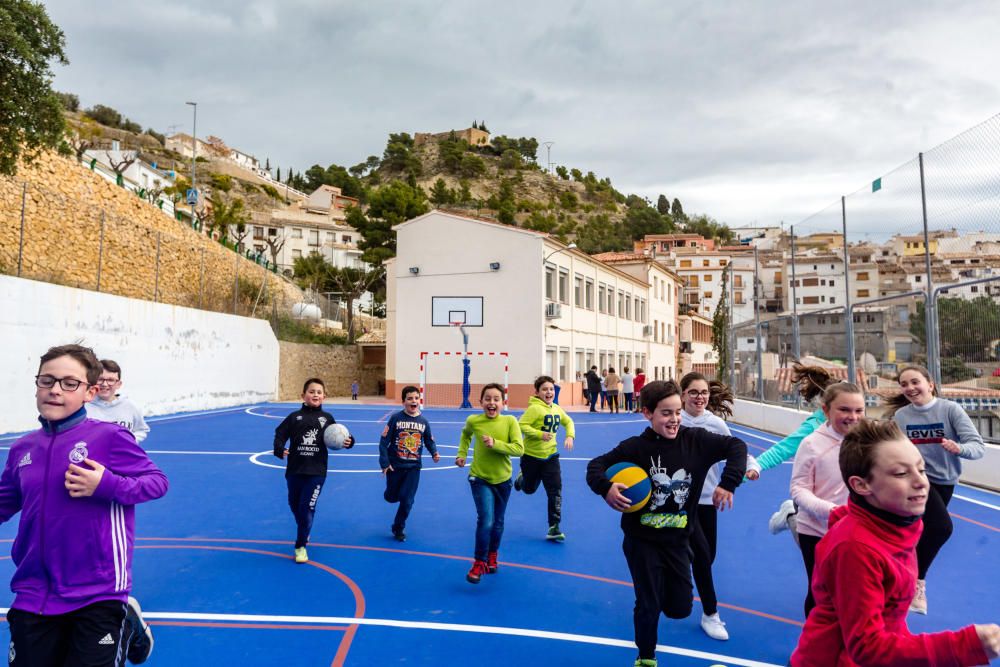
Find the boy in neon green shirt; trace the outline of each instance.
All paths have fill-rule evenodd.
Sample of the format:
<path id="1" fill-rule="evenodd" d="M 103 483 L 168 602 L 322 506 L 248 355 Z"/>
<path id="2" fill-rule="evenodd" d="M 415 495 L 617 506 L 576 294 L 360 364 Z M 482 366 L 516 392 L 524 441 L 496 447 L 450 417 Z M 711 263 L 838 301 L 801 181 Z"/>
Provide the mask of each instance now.
<path id="1" fill-rule="evenodd" d="M 483 574 L 493 574 L 498 570 L 497 557 L 504 526 L 504 517 L 511 490 L 512 467 L 510 457 L 524 454 L 524 446 L 518 422 L 513 416 L 501 415 L 503 404 L 503 387 L 495 382 L 484 386 L 481 392 L 482 414 L 468 417 L 461 434 L 458 452 L 455 462 L 457 466 L 464 467 L 469 446 L 475 436 L 474 455 L 470 470 L 469 481 L 477 512 L 474 563 L 466 578 L 471 583 L 479 583 Z"/>
<path id="2" fill-rule="evenodd" d="M 524 438 L 525 453 L 521 458 L 520 471 L 513 484 L 514 489 L 530 495 L 536 491 L 541 482 L 544 486 L 548 500 L 547 509 L 549 530 L 546 535 L 546 539 L 562 542 L 566 538 L 560 529 L 561 513 L 561 471 L 556 436 L 560 425 L 564 425 L 566 432 L 564 447 L 572 451 L 575 435 L 574 423 L 562 408 L 554 403 L 555 383 L 550 376 L 540 376 L 534 381 L 535 395 L 529 399 L 529 406 L 519 421 Z"/>

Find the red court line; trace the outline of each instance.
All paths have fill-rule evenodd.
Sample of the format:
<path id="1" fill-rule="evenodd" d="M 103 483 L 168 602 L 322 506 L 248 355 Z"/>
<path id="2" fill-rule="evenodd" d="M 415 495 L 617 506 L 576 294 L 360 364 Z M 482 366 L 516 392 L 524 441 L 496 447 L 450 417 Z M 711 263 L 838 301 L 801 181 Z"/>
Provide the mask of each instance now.
<path id="1" fill-rule="evenodd" d="M 403 554 L 469 562 L 472 558 L 447 554 L 361 545 L 346 545 L 329 543 L 311 542 L 309 546 L 351 550 Z M 543 572 L 632 588 L 631 582 L 592 575 L 531 565 L 501 561 L 500 566 Z M 292 541 L 272 540 L 257 540 L 230 538 L 136 538 L 140 540 L 198 541 L 255 544 L 291 545 Z M 802 622 L 761 611 L 735 605 L 719 602 L 718 606 L 802 628 Z M 694 596 L 696 600 L 700 602 L 700 598 Z"/>
<path id="2" fill-rule="evenodd" d="M 271 624 L 228 622 L 205 622 L 161 620 L 150 620 L 146 624 L 156 626 L 168 626 L 191 627 L 248 629 L 306 630 L 321 630 L 346 631 L 355 626 L 317 625 L 297 624 Z"/>
<path id="3" fill-rule="evenodd" d="M 293 556 L 287 554 L 241 547 L 230 547 L 210 545 L 186 545 L 136 545 L 137 548 L 150 549 L 190 549 L 241 552 L 262 555 L 273 556 L 293 561 Z M 345 575 L 337 570 L 324 564 L 309 560 L 306 564 L 313 566 L 337 577 L 351 590 L 355 601 L 355 609 L 354 618 L 363 618 L 365 613 L 365 600 L 362 592 L 355 582 Z M 333 661 L 330 667 L 343 667 L 346 663 L 346 658 L 359 626 L 351 624 L 342 637 Z"/>
<path id="4" fill-rule="evenodd" d="M 970 523 L 992 531 L 1000 533 L 1000 528 L 980 522 L 964 516 L 957 514 L 949 512 L 951 516 Z"/>

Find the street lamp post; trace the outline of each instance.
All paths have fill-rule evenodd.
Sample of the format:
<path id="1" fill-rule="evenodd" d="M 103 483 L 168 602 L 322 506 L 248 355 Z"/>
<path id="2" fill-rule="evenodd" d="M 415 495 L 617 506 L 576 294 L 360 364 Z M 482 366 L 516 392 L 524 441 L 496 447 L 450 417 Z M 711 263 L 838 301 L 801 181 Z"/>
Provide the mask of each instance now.
<path id="1" fill-rule="evenodd" d="M 543 264 L 552 256 L 561 252 L 568 250 L 576 249 L 577 245 L 572 242 L 564 248 L 558 249 L 552 252 L 545 256 L 543 260 Z"/>
<path id="2" fill-rule="evenodd" d="M 185 104 L 193 107 L 193 120 L 192 143 L 191 176 L 191 189 L 195 191 L 195 197 L 188 197 L 191 205 L 192 225 L 196 220 L 195 213 L 197 192 L 196 183 L 196 165 L 197 143 L 196 134 L 197 112 L 197 102 L 189 101 Z"/>

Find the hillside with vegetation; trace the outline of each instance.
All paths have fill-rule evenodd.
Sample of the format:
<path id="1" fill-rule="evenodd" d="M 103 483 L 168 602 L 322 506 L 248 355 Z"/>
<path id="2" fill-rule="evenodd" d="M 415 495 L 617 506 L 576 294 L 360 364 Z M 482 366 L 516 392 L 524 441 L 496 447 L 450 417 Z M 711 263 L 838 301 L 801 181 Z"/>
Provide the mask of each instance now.
<path id="1" fill-rule="evenodd" d="M 693 232 L 727 243 L 734 238 L 729 228 L 706 215 L 686 215 L 679 199 L 660 195 L 655 203 L 642 197 L 617 191 L 610 178 L 561 165 L 549 174 L 538 162 L 538 140 L 526 137 L 493 136 L 489 145 L 472 146 L 453 131 L 419 143 L 408 133 L 390 133 L 381 157 L 374 155 L 351 167 L 332 164 L 326 168 L 315 164 L 303 173 L 287 172 L 286 181 L 294 187 L 307 191 L 324 184 L 340 187 L 346 195 L 360 198 L 362 208 L 350 212 L 347 221 L 363 233 L 365 258 L 375 263 L 396 253 L 391 226 L 434 208 L 448 209 L 552 234 L 564 242 L 575 242 L 583 251 L 591 253 L 632 249 L 632 242 L 650 233 Z M 476 121 L 472 127 L 487 129 Z"/>

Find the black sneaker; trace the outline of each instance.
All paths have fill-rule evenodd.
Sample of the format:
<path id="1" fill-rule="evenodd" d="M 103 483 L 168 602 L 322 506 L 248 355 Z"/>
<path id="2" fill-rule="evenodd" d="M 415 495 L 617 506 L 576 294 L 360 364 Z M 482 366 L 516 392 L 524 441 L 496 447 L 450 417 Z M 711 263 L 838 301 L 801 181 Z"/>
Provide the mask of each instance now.
<path id="1" fill-rule="evenodd" d="M 399 542 L 406 542 L 406 537 L 405 532 L 401 529 L 397 529 L 393 528 L 392 533 L 395 540 Z"/>
<path id="2" fill-rule="evenodd" d="M 565 539 L 565 535 L 561 530 L 558 524 L 553 524 L 549 529 L 546 534 L 546 539 L 552 541 L 557 541 L 561 542 Z"/>
<path id="3" fill-rule="evenodd" d="M 148 625 L 144 622 L 138 601 L 134 597 L 128 596 L 125 627 L 126 641 L 126 656 L 129 662 L 136 665 L 144 663 L 152 653 L 154 642 L 152 633 Z"/>
<path id="4" fill-rule="evenodd" d="M 513 483 L 514 490 L 518 491 L 522 491 L 523 487 L 523 474 L 520 470 Z"/>

